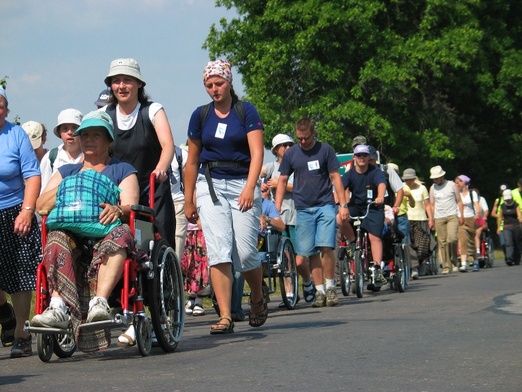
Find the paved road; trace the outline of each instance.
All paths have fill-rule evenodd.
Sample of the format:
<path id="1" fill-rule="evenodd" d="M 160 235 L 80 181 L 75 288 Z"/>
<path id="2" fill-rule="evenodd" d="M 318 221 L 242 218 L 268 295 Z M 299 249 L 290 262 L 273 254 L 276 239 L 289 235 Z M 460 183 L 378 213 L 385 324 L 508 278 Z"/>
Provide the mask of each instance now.
<path id="1" fill-rule="evenodd" d="M 9 359 L 9 349 L 0 347 L 0 390 L 17 392 L 56 390 L 93 391 L 251 391 L 522 391 L 522 291 L 521 287 L 522 267 L 508 267 L 498 262 L 492 270 L 425 277 L 412 283 L 408 292 L 402 294 L 389 291 L 373 294 L 368 293 L 360 300 L 354 296 L 342 297 L 340 307 L 316 309 L 301 303 L 295 311 L 277 310 L 277 298 L 269 304 L 270 316 L 266 326 L 256 329 L 250 328 L 246 322 L 236 324 L 236 333 L 226 336 L 209 336 L 209 326 L 216 318 L 212 310 L 202 317 L 187 319 L 185 335 L 176 352 L 168 355 L 155 347 L 151 356 L 142 359 L 135 348 L 122 349 L 114 345 L 106 351 L 92 355 L 77 353 L 70 359 L 62 360 L 53 357 L 50 363 L 42 363 L 36 354 L 29 358 Z"/>

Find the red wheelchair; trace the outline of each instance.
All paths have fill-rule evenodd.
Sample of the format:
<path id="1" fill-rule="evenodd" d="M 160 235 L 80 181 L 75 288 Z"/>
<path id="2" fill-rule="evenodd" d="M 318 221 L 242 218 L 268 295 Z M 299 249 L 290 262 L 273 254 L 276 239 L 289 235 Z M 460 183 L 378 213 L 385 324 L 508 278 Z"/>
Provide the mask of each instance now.
<path id="1" fill-rule="evenodd" d="M 118 305 L 121 309 L 112 320 L 101 321 L 81 324 L 79 329 L 88 331 L 119 328 L 123 330 L 134 324 L 136 332 L 136 344 L 141 355 L 146 356 L 150 354 L 154 335 L 159 346 L 166 352 L 174 352 L 183 334 L 185 320 L 183 280 L 180 264 L 173 249 L 169 245 L 154 229 L 154 203 L 155 175 L 152 174 L 149 183 L 149 206 L 135 205 L 131 207 L 129 226 L 134 237 L 138 256 L 125 259 L 123 275 L 113 294 L 119 301 Z M 35 327 L 31 326 L 30 321 L 25 321 L 25 330 L 36 335 L 37 350 L 40 359 L 44 362 L 48 362 L 54 353 L 60 358 L 69 358 L 76 350 L 75 334 L 71 322 L 66 329 L 57 328 Z M 43 261 L 37 268 L 35 314 L 41 314 L 49 305 L 51 296 L 48 287 L 46 266 Z M 42 243 L 45 250 L 47 234 L 44 215 L 42 226 Z"/>

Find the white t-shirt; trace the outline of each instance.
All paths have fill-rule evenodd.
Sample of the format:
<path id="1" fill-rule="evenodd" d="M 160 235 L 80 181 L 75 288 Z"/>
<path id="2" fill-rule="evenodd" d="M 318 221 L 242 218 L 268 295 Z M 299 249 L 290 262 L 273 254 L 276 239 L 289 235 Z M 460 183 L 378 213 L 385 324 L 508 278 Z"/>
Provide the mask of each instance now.
<path id="1" fill-rule="evenodd" d="M 50 154 L 52 150 L 48 151 L 44 156 L 40 164 L 41 178 L 41 191 L 43 191 L 51 178 L 58 170 L 57 169 L 64 165 L 69 164 L 73 164 L 80 163 L 83 158 L 83 153 L 80 153 L 76 159 L 71 159 L 65 150 L 63 149 L 64 145 L 62 144 L 56 148 L 58 148 L 58 152 L 52 168 L 51 167 L 50 158 Z"/>
<path id="2" fill-rule="evenodd" d="M 178 164 L 178 160 L 175 152 L 175 154 L 171 164 L 172 173 L 170 178 L 171 192 L 174 203 L 175 202 L 184 200 L 184 194 L 181 190 L 180 185 L 180 172 Z M 184 168 L 186 164 L 188 156 L 188 152 L 180 148 L 182 159 L 182 168 Z"/>
<path id="3" fill-rule="evenodd" d="M 468 191 L 468 194 L 464 195 L 462 193 L 460 194 L 463 205 L 463 210 L 464 218 L 471 218 L 475 216 L 475 211 L 473 203 L 479 201 L 479 199 L 478 194 L 474 191 Z M 472 204 L 471 197 L 471 193 L 473 198 L 473 202 Z M 458 211 L 458 215 L 460 218 L 460 211 Z"/>

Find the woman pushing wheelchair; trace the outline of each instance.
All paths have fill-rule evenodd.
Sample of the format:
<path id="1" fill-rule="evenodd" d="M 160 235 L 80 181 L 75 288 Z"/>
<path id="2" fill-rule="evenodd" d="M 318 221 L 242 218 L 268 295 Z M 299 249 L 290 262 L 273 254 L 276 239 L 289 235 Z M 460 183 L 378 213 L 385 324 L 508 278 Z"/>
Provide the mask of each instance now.
<path id="1" fill-rule="evenodd" d="M 105 330 L 80 333 L 79 325 L 83 322 L 91 322 L 111 320 L 107 299 L 122 276 L 124 262 L 134 251 L 134 240 L 128 225 L 122 222 L 128 220 L 131 205 L 138 204 L 139 189 L 136 171 L 130 164 L 121 162 L 111 156 L 110 150 L 114 137 L 113 123 L 109 115 L 101 111 L 95 111 L 86 115 L 74 136 L 79 136 L 84 159 L 83 163 L 61 166 L 38 198 L 36 206 L 38 211 L 50 211 L 47 220 L 48 235 L 43 257 L 47 273 L 48 286 L 51 293 L 50 305 L 44 312 L 33 317 L 30 325 L 37 327 L 67 328 L 71 321 L 77 339 L 78 347 L 83 351 L 94 351 L 108 346 L 110 342 L 110 332 Z"/>

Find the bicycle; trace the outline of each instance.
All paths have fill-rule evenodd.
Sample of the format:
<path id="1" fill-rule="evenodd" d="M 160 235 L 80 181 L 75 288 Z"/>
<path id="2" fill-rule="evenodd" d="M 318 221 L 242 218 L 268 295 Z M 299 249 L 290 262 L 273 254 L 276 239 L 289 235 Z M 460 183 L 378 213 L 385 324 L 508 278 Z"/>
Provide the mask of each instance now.
<path id="1" fill-rule="evenodd" d="M 494 263 L 494 246 L 493 241 L 489 233 L 489 229 L 485 229 L 481 234 L 480 239 L 480 254 L 478 258 L 479 262 L 479 268 L 492 268 Z"/>
<path id="2" fill-rule="evenodd" d="M 356 238 L 352 261 L 353 261 L 354 281 L 355 286 L 354 290 L 358 298 L 363 298 L 365 276 L 367 276 L 370 282 L 369 286 L 373 286 L 372 290 L 376 290 L 375 282 L 376 272 L 374 265 L 370 266 L 368 261 L 369 253 L 369 242 L 366 231 L 362 229 L 361 225 L 363 220 L 368 216 L 370 207 L 374 202 L 372 201 L 367 204 L 366 213 L 362 216 L 349 216 L 355 229 L 355 234 Z"/>

